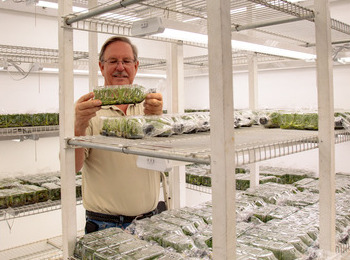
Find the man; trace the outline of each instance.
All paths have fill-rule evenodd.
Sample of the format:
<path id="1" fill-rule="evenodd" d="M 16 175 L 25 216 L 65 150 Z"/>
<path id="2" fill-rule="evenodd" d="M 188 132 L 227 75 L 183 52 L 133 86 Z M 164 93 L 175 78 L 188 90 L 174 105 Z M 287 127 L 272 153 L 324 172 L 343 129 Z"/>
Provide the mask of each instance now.
<path id="1" fill-rule="evenodd" d="M 148 217 L 156 213 L 156 208 L 158 203 L 160 186 L 160 176 L 158 172 L 137 168 L 136 163 L 136 156 L 103 150 L 78 148 L 75 152 L 76 166 L 76 171 L 82 169 L 83 177 L 82 191 L 83 195 L 83 204 L 86 210 L 87 219 L 85 231 L 87 233 L 110 227 L 118 226 L 124 228 L 134 219 Z M 99 135 L 100 116 L 151 115 L 157 115 L 162 114 L 163 104 L 161 93 L 152 93 L 147 95 L 145 101 L 140 104 L 130 104 L 101 107 L 101 101 L 93 99 L 93 91 L 81 97 L 77 102 L 75 108 L 75 136 Z M 99 66 L 105 81 L 105 85 L 124 85 L 133 83 L 139 65 L 137 49 L 126 37 L 112 37 L 105 42 L 101 49 L 99 59 Z"/>

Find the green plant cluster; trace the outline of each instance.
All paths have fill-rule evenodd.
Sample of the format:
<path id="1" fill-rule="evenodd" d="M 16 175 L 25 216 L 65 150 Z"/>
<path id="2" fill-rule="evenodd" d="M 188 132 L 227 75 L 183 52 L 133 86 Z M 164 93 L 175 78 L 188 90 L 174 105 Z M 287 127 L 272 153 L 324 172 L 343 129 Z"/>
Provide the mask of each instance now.
<path id="1" fill-rule="evenodd" d="M 112 136 L 133 139 L 139 139 L 146 136 L 157 137 L 167 137 L 176 134 L 181 134 L 194 133 L 200 131 L 210 131 L 209 118 L 209 114 L 181 114 L 179 115 L 144 116 L 111 117 L 102 118 L 103 121 L 100 133 L 106 136 Z"/>
<path id="2" fill-rule="evenodd" d="M 107 118 L 104 118 L 101 133 L 102 135 L 109 136 L 119 137 L 133 139 L 139 139 L 144 137 L 144 130 L 145 119 L 142 117 L 111 117 Z"/>
<path id="3" fill-rule="evenodd" d="M 212 185 L 211 174 L 209 169 L 204 169 L 199 165 L 188 165 L 186 169 L 186 183 L 199 186 L 211 187 Z M 236 178 L 236 189 L 241 190 L 249 188 L 249 175 L 248 178 L 248 184 L 246 180 L 243 180 Z M 236 174 L 242 173 L 246 173 L 246 169 L 242 168 L 236 168 L 235 170 Z M 244 186 L 246 188 L 241 188 Z"/>
<path id="4" fill-rule="evenodd" d="M 318 246 L 319 230 L 318 194 L 310 191 L 317 183 L 317 179 L 303 176 L 308 176 L 306 171 L 294 169 L 263 168 L 264 173 L 280 176 L 288 183 L 294 181 L 292 184 L 285 184 L 269 182 L 258 186 L 255 190 L 249 190 L 237 192 L 235 206 L 236 212 L 235 227 L 237 243 L 236 248 L 236 259 L 266 259 L 271 260 L 302 259 L 316 260 L 321 253 Z M 136 220 L 124 231 L 118 228 L 107 229 L 85 235 L 77 243 L 75 256 L 79 259 L 195 259 L 213 259 L 212 251 L 213 243 L 213 203 L 209 201 L 192 207 L 184 207 L 177 209 L 171 209 L 154 216 L 140 220 Z M 345 174 L 336 174 L 336 186 L 340 193 L 336 195 L 338 209 L 336 219 L 336 240 L 337 246 L 345 246 L 349 243 L 348 229 L 350 222 L 349 214 L 350 206 L 348 202 L 350 198 L 350 177 Z M 199 164 L 191 165 L 186 169 L 199 172 Z M 202 164 L 202 172 L 208 171 L 208 167 Z M 242 174 L 240 167 L 235 174 Z M 144 251 L 147 247 L 150 251 Z M 269 178 L 274 176 L 265 175 Z M 154 251 L 149 249 L 154 247 Z M 291 175 L 295 175 L 294 179 Z"/>
<path id="5" fill-rule="evenodd" d="M 93 90 L 95 97 L 93 98 L 101 100 L 102 105 L 111 105 L 128 104 L 132 104 L 141 103 L 145 98 L 147 94 L 144 87 L 137 85 L 122 85 L 118 86 L 108 86 L 97 88 Z"/>
<path id="6" fill-rule="evenodd" d="M 33 114 L 8 114 L 0 115 L 0 128 L 19 127 L 45 126 L 54 125 L 59 125 L 59 114 L 57 113 L 37 113 Z"/>
<path id="7" fill-rule="evenodd" d="M 318 113 L 291 113 L 278 111 L 275 111 L 259 117 L 259 123 L 266 128 L 276 128 L 286 129 L 309 130 L 318 130 Z M 335 129 L 342 129 L 343 127 L 342 123 L 343 119 L 348 117 L 349 113 L 334 113 L 334 125 Z"/>
<path id="8" fill-rule="evenodd" d="M 28 175 L 20 177 L 12 178 L 8 178 L 0 179 L 0 209 L 13 208 L 26 205 L 29 205 L 50 200 L 52 201 L 61 199 L 61 189 L 60 178 L 58 174 L 47 173 L 49 174 Z M 77 198 L 81 197 L 81 175 L 77 173 L 76 178 L 76 196 Z"/>
<path id="9" fill-rule="evenodd" d="M 184 111 L 185 113 L 189 113 L 204 112 L 208 112 L 211 110 L 207 109 L 185 109 Z"/>

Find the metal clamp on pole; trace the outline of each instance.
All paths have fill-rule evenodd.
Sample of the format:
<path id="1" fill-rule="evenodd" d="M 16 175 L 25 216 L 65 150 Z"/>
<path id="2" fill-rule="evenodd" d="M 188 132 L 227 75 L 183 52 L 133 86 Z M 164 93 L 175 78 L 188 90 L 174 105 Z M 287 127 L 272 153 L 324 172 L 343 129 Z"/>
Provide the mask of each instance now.
<path id="1" fill-rule="evenodd" d="M 71 144 L 68 142 L 72 139 L 70 137 L 66 137 L 64 138 L 65 142 L 65 149 L 71 149 L 80 148 L 82 147 L 77 145 Z"/>

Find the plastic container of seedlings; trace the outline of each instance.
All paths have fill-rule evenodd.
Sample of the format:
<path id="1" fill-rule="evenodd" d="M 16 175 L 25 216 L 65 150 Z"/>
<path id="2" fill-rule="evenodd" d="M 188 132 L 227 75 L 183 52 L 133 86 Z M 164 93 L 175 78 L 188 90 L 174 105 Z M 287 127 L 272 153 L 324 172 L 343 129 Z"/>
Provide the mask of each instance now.
<path id="1" fill-rule="evenodd" d="M 193 240 L 189 237 L 185 235 L 171 234 L 166 234 L 162 239 L 162 246 L 166 248 L 169 247 L 173 248 L 174 249 L 178 252 L 181 253 L 185 251 L 190 250 L 195 247 Z"/>
<path id="2" fill-rule="evenodd" d="M 49 183 L 45 183 L 40 186 L 47 189 L 48 189 L 49 193 L 49 199 L 53 201 L 55 200 L 59 200 L 61 197 L 61 186 L 59 184 L 50 182 Z"/>
<path id="3" fill-rule="evenodd" d="M 286 260 L 299 259 L 303 256 L 302 255 L 292 244 L 289 244 L 284 242 L 269 240 L 259 237 L 247 236 L 245 235 L 237 239 L 238 243 L 247 245 L 266 250 L 272 251 L 276 258 Z"/>
<path id="4" fill-rule="evenodd" d="M 130 85 L 118 85 L 98 86 L 93 90 L 95 97 L 93 98 L 101 100 L 102 105 L 113 105 L 128 104 L 132 104 L 141 103 L 149 92 L 142 86 L 135 84 Z"/>
<path id="5" fill-rule="evenodd" d="M 145 137 L 144 129 L 145 123 L 145 119 L 140 116 L 130 117 L 101 117 L 102 123 L 102 128 L 100 132 L 102 135 L 109 136 L 120 137 L 132 139 L 139 139 Z"/>
<path id="6" fill-rule="evenodd" d="M 173 128 L 174 123 L 171 117 L 162 115 L 163 116 L 146 116 L 145 119 L 146 123 L 144 129 L 144 131 L 145 135 L 150 136 L 167 137 L 173 135 L 175 132 Z"/>
<path id="7" fill-rule="evenodd" d="M 259 118 L 259 123 L 265 127 L 266 128 L 279 128 L 280 126 L 280 119 L 281 115 L 280 113 L 276 111 L 277 112 L 269 112 L 264 115 L 261 115 Z"/>
<path id="8" fill-rule="evenodd" d="M 143 260 L 150 259 L 154 259 L 158 257 L 163 255 L 165 251 L 165 249 L 160 246 L 156 245 L 149 245 L 147 246 L 132 252 L 125 255 L 124 254 L 125 259 L 136 259 Z"/>

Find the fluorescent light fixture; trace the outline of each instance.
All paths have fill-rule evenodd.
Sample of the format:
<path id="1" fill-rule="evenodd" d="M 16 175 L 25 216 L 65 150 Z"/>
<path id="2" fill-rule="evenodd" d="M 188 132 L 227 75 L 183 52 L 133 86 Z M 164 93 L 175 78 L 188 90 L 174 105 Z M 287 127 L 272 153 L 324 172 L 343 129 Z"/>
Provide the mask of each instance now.
<path id="1" fill-rule="evenodd" d="M 43 70 L 41 71 L 46 72 L 51 72 L 58 73 L 59 69 L 57 68 L 43 68 Z"/>
<path id="2" fill-rule="evenodd" d="M 58 9 L 58 3 L 51 2 L 45 1 L 39 1 L 36 5 L 36 6 L 49 8 L 54 9 Z M 74 12 L 83 12 L 88 11 L 86 10 L 88 9 L 84 8 L 73 6 L 72 8 Z"/>
<path id="3" fill-rule="evenodd" d="M 165 28 L 164 32 L 159 34 L 154 34 L 153 36 L 164 38 L 172 39 L 177 40 L 206 44 L 208 43 L 208 39 L 207 35 L 196 33 L 189 32 L 185 31 L 182 31 L 174 29 Z"/>
<path id="4" fill-rule="evenodd" d="M 191 18 L 183 21 L 184 22 L 189 22 L 196 21 L 201 19 L 203 18 L 196 17 L 195 18 Z"/>
<path id="5" fill-rule="evenodd" d="M 247 11 L 247 8 L 245 7 L 240 8 L 231 10 L 230 9 L 230 14 L 233 14 L 245 12 Z"/>
<path id="6" fill-rule="evenodd" d="M 231 43 L 233 49 L 243 50 L 262 53 L 273 55 L 286 57 L 304 60 L 316 60 L 316 55 L 300 51 L 289 50 L 284 48 L 269 46 L 262 44 L 252 43 L 247 41 L 239 40 L 232 40 Z M 203 44 L 208 44 L 208 36 L 204 34 L 195 33 L 173 29 L 166 28 L 164 32 L 160 34 L 154 34 L 154 36 L 171 39 L 198 43 Z"/>
<path id="7" fill-rule="evenodd" d="M 146 73 L 138 73 L 137 72 L 136 77 L 154 78 L 166 78 L 166 75 L 162 74 Z M 53 73 L 58 73 L 59 71 L 59 69 L 57 68 L 43 68 L 42 72 Z M 87 70 L 73 70 L 73 73 L 76 74 L 88 75 L 89 71 Z M 98 74 L 101 75 L 101 73 L 102 72 L 98 71 Z"/>
<path id="8" fill-rule="evenodd" d="M 317 55 L 290 50 L 274 47 L 258 44 L 240 41 L 236 40 L 231 40 L 232 48 L 240 50 L 244 50 L 249 51 L 262 53 L 292 58 L 304 60 L 315 60 Z"/>
<path id="9" fill-rule="evenodd" d="M 43 72 L 54 73 L 58 73 L 59 71 L 59 69 L 57 68 L 43 68 L 42 72 L 43 70 Z M 77 69 L 72 71 L 74 72 L 72 73 L 77 74 L 86 74 L 86 75 L 90 72 L 87 70 L 79 70 Z M 98 73 L 101 74 L 100 70 Z"/>
<path id="10" fill-rule="evenodd" d="M 137 72 L 136 77 L 152 78 L 161 78 L 166 79 L 166 75 L 162 74 L 158 74 L 144 73 L 138 73 Z"/>

